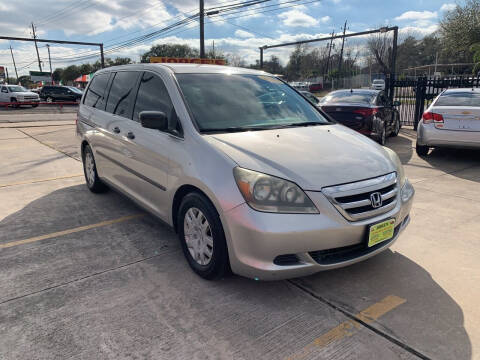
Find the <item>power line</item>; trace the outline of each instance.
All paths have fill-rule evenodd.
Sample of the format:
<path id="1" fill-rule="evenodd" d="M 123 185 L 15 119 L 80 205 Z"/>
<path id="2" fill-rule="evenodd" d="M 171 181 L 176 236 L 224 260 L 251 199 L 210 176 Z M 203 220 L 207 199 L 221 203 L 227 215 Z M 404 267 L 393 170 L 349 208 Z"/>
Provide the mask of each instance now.
<path id="1" fill-rule="evenodd" d="M 42 26 L 48 23 L 50 23 L 57 20 L 60 16 L 64 16 L 65 15 L 69 12 L 73 10 L 77 11 L 86 9 L 87 8 L 96 5 L 96 3 L 92 3 L 93 0 L 85 0 L 85 2 L 75 3 L 72 4 L 55 13 L 48 16 L 43 20 L 37 21 L 37 25 L 42 25 Z"/>

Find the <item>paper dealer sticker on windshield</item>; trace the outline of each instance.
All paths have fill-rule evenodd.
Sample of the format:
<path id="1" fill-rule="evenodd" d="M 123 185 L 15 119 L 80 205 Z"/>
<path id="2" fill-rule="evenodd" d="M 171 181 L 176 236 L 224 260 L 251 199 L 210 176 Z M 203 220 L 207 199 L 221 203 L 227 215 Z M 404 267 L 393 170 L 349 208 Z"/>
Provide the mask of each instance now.
<path id="1" fill-rule="evenodd" d="M 257 76 L 261 79 L 267 81 L 271 83 L 279 84 L 283 83 L 278 79 L 270 76 L 259 75 L 261 76 Z"/>

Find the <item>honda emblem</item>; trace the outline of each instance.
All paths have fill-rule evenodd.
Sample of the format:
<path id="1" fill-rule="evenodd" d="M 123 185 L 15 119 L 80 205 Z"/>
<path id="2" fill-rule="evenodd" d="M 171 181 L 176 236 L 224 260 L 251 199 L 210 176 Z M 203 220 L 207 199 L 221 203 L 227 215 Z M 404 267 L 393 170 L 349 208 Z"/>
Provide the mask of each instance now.
<path id="1" fill-rule="evenodd" d="M 375 192 L 371 194 L 370 193 L 370 198 L 371 204 L 373 208 L 378 208 L 382 206 L 382 196 L 380 192 Z"/>

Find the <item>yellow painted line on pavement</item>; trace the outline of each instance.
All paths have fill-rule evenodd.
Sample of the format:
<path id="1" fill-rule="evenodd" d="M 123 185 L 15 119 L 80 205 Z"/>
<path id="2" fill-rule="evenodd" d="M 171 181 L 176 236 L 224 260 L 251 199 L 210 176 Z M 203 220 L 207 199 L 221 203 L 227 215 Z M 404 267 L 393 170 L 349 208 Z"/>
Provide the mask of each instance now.
<path id="1" fill-rule="evenodd" d="M 0 188 L 13 186 L 20 185 L 37 183 L 63 179 L 67 179 L 71 178 L 85 176 L 82 174 L 78 174 L 74 175 L 70 175 L 55 177 L 51 178 L 41 179 L 26 181 L 12 183 L 6 184 L 0 184 Z"/>
<path id="2" fill-rule="evenodd" d="M 145 216 L 147 214 L 136 214 L 132 215 L 126 216 L 111 220 L 104 221 L 97 223 L 78 227 L 48 234 L 21 240 L 8 242 L 6 243 L 0 244 L 0 249 L 12 247 L 16 246 L 35 242 L 52 238 L 66 235 L 83 231 L 96 228 L 127 221 Z"/>
<path id="3" fill-rule="evenodd" d="M 314 340 L 306 346 L 298 353 L 286 359 L 291 360 L 296 360 L 304 358 L 317 348 L 323 348 L 331 343 L 353 335 L 356 331 L 362 327 L 361 323 L 354 320 L 347 320 L 321 336 Z M 389 295 L 380 301 L 374 304 L 354 316 L 365 323 L 371 323 L 390 311 L 402 304 L 407 300 L 394 295 Z"/>

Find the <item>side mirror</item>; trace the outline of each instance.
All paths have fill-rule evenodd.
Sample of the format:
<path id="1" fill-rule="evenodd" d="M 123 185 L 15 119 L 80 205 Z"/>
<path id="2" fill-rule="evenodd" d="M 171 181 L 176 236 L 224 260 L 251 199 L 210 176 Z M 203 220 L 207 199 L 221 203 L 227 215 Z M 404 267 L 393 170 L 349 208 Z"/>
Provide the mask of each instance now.
<path id="1" fill-rule="evenodd" d="M 168 119 L 165 113 L 160 111 L 142 111 L 139 115 L 139 119 L 142 126 L 146 128 L 152 129 L 156 129 L 162 131 L 168 131 Z"/>
<path id="2" fill-rule="evenodd" d="M 394 101 L 393 104 L 394 108 L 396 106 L 400 106 L 401 104 L 401 102 L 399 101 Z"/>

